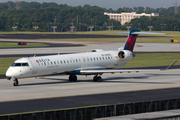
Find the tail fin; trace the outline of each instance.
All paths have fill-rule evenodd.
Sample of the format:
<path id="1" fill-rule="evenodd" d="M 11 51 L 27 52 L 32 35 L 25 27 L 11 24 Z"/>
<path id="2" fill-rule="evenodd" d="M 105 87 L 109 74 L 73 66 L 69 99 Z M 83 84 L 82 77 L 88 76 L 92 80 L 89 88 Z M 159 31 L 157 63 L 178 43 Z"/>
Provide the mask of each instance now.
<path id="1" fill-rule="evenodd" d="M 139 30 L 133 29 L 129 32 L 129 34 L 125 43 L 123 47 L 124 50 L 128 50 L 132 52 L 133 52 L 134 47 L 136 40 L 138 34 L 131 34 L 135 32 L 141 32 Z"/>
<path id="2" fill-rule="evenodd" d="M 131 29 L 133 30 L 129 30 L 131 31 L 127 33 L 128 32 L 121 32 L 116 34 L 129 34 L 125 43 L 123 47 L 123 50 L 128 50 L 132 52 L 133 52 L 134 47 L 136 40 L 137 36 L 140 34 L 148 34 L 161 35 L 165 35 L 165 33 L 158 33 L 144 32 L 140 32 L 140 31 L 136 29 Z"/>

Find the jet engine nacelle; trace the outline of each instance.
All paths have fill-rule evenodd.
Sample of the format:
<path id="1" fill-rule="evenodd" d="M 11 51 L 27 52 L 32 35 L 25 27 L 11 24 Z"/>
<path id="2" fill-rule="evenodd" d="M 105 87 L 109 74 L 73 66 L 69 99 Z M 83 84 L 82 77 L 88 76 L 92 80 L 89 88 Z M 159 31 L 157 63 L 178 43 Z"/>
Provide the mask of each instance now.
<path id="1" fill-rule="evenodd" d="M 94 49 L 90 52 L 100 52 L 104 50 L 101 49 Z"/>
<path id="2" fill-rule="evenodd" d="M 130 60 L 136 56 L 130 51 L 128 50 L 123 50 L 118 52 L 118 56 L 120 60 Z"/>

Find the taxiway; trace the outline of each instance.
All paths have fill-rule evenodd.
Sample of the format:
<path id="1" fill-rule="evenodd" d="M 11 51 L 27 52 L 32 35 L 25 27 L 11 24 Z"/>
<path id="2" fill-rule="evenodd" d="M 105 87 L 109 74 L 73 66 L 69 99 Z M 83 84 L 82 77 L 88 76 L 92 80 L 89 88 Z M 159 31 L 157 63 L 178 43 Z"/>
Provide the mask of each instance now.
<path id="1" fill-rule="evenodd" d="M 111 74 L 104 74 L 102 75 L 103 81 L 99 83 L 92 80 L 93 76 L 78 76 L 78 82 L 69 82 L 68 80 L 68 76 L 66 75 L 59 76 L 41 77 L 37 79 L 33 78 L 19 79 L 20 85 L 16 87 L 12 86 L 13 81 L 9 81 L 5 79 L 1 79 L 0 82 L 0 96 L 4 96 L 0 98 L 0 102 L 8 101 L 25 100 L 36 99 L 45 98 L 62 97 L 71 96 L 86 95 L 95 94 L 110 93 L 123 92 L 132 91 L 151 90 L 158 89 L 171 88 L 175 88 L 180 86 L 180 79 L 179 81 L 180 73 L 180 69 L 174 69 L 172 70 L 171 70 L 155 72 L 125 73 L 119 74 L 121 73 Z"/>
<path id="2" fill-rule="evenodd" d="M 166 71 L 150 72 L 130 73 L 102 74 L 103 81 L 101 83 L 93 82 L 93 76 L 78 76 L 78 82 L 69 82 L 67 75 L 54 76 L 33 78 L 19 79 L 20 86 L 15 87 L 12 85 L 14 81 L 9 81 L 5 79 L 0 79 L 0 106 L 1 110 L 0 114 L 12 113 L 13 112 L 24 112 L 38 110 L 45 110 L 58 109 L 60 105 L 70 107 L 79 107 L 77 103 L 73 103 L 73 97 L 80 96 L 81 99 L 76 100 L 85 103 L 81 105 L 113 104 L 122 101 L 133 102 L 133 98 L 124 97 L 122 96 L 129 92 L 135 97 L 140 99 L 136 100 L 142 100 L 163 99 L 180 97 L 179 91 L 177 92 L 180 88 L 180 69 L 171 69 Z M 85 41 L 87 42 L 77 41 L 68 41 L 69 43 L 74 42 L 74 44 L 83 44 L 86 46 L 76 47 L 61 47 L 29 48 L 5 49 L 0 50 L 0 56 L 7 55 L 24 55 L 24 58 L 28 54 L 69 53 L 85 52 L 89 52 L 94 49 L 112 50 L 116 50 L 124 44 L 120 42 L 99 42 Z M 180 52 L 179 44 L 169 43 L 137 43 L 134 50 L 136 52 Z M 123 93 L 117 96 L 118 102 L 114 97 L 110 96 L 117 93 Z M 156 91 L 155 93 L 160 93 L 160 96 L 153 93 L 149 94 L 150 89 L 152 91 Z M 145 93 L 138 96 L 135 95 L 142 91 L 146 91 Z M 14 105 L 14 111 L 8 110 L 9 107 Z M 92 99 L 96 99 L 96 102 L 92 102 L 88 103 L 88 100 L 94 100 Z M 106 101 L 110 100 L 110 102 L 103 102 L 106 97 L 109 98 Z M 19 108 L 19 111 L 17 110 L 16 106 L 24 106 Z M 57 43 L 64 43 L 67 41 L 59 41 Z M 106 95 L 103 97 L 97 98 L 102 94 Z M 90 96 L 87 100 L 84 100 L 86 96 Z M 57 102 L 52 103 L 52 99 Z M 48 41 L 56 43 L 57 41 L 52 41 Z M 72 106 L 68 106 L 70 102 Z M 160 90 L 165 89 L 165 92 Z M 46 106 L 43 104 L 49 104 L 50 104 Z M 139 44 L 142 47 L 138 47 Z M 37 100 L 38 102 L 33 102 Z M 44 100 L 45 102 L 41 102 Z M 7 108 L 5 107 L 10 106 Z"/>

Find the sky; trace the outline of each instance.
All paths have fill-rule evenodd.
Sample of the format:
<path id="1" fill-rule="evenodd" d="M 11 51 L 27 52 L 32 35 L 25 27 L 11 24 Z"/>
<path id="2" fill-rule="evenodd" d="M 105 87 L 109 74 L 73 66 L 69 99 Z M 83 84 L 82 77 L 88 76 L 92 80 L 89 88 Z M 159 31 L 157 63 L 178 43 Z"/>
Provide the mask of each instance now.
<path id="1" fill-rule="evenodd" d="M 180 6 L 180 0 L 19 0 L 17 1 L 21 1 L 32 2 L 33 1 L 41 3 L 46 2 L 54 2 L 58 4 L 66 4 L 70 6 L 77 6 L 81 5 L 82 6 L 86 4 L 88 4 L 92 6 L 96 5 L 97 6 L 109 9 L 110 8 L 114 9 L 112 10 L 117 10 L 118 8 L 129 7 L 131 8 L 136 7 L 143 6 L 143 7 L 160 8 L 160 7 L 167 8 L 173 6 L 174 6 L 175 1 L 179 2 L 178 3 L 178 6 Z M 0 3 L 4 2 L 11 1 L 15 2 L 16 0 L 0 0 Z"/>

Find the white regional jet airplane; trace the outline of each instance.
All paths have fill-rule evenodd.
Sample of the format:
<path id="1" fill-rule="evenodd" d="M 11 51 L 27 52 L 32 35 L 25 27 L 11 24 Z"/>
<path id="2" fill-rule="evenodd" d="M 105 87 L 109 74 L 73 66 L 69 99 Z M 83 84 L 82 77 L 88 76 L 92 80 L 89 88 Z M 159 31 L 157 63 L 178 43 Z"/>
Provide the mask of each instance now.
<path id="1" fill-rule="evenodd" d="M 157 33 L 141 32 L 138 30 L 134 29 L 127 33 L 129 33 L 129 35 L 123 47 L 120 48 L 116 51 L 104 51 L 100 49 L 95 49 L 90 52 L 74 54 L 59 55 L 55 55 L 36 57 L 31 57 L 21 58 L 17 60 L 10 66 L 6 72 L 6 76 L 8 80 L 12 80 L 14 81 L 13 85 L 18 87 L 18 79 L 23 78 L 34 77 L 52 75 L 62 73 L 70 75 L 69 77 L 69 81 L 77 81 L 77 76 L 75 75 L 95 75 L 93 79 L 93 81 L 97 82 L 101 82 L 102 80 L 101 75 L 104 73 L 111 73 L 120 72 L 118 73 L 136 71 L 136 72 L 141 71 L 152 71 L 152 69 L 108 69 L 106 68 L 112 68 L 121 67 L 123 66 L 134 57 L 133 50 L 136 40 L 138 34 L 155 34 L 164 35 L 161 33 Z M 161 70 L 159 69 L 153 69 L 154 70 Z"/>

